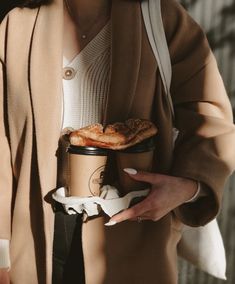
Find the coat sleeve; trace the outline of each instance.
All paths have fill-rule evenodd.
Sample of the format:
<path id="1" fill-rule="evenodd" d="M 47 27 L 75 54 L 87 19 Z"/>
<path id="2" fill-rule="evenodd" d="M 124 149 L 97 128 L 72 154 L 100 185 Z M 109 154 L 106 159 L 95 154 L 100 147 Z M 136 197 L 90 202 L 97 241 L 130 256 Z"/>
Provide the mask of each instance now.
<path id="1" fill-rule="evenodd" d="M 213 54 L 212 53 L 205 35 L 202 30 L 188 14 L 181 5 L 174 0 L 162 1 L 162 11 L 164 24 L 171 57 L 173 74 L 171 91 L 175 112 L 175 125 L 179 132 L 179 136 L 175 145 L 173 162 L 171 170 L 171 175 L 190 178 L 201 182 L 204 188 L 208 192 L 206 196 L 193 203 L 182 205 L 174 211 L 182 222 L 191 226 L 197 226 L 204 225 L 211 220 L 218 214 L 221 204 L 223 190 L 226 180 L 233 170 L 235 166 L 235 128 L 233 124 L 232 111 L 230 103 Z"/>
<path id="2" fill-rule="evenodd" d="M 0 27 L 0 162 L 0 223 L 0 239 L 6 239 L 10 240 L 11 230 L 11 212 L 12 190 L 13 186 L 12 185 L 13 177 L 12 172 L 11 159 L 8 135 L 7 134 L 7 128 L 6 115 L 7 117 L 6 108 L 6 100 L 5 75 L 4 52 L 5 31 L 7 24 L 7 20 L 4 20 Z"/>

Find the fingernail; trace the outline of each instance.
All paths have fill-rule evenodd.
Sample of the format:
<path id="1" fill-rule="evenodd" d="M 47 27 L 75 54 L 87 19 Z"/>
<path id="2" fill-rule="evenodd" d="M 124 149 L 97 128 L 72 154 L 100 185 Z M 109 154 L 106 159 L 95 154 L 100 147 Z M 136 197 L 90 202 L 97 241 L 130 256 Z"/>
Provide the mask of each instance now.
<path id="1" fill-rule="evenodd" d="M 115 221 L 110 221 L 107 223 L 105 223 L 105 226 L 112 226 L 118 223 Z"/>
<path id="2" fill-rule="evenodd" d="M 124 168 L 123 171 L 131 175 L 136 175 L 137 174 L 137 170 L 136 170 L 132 168 Z"/>

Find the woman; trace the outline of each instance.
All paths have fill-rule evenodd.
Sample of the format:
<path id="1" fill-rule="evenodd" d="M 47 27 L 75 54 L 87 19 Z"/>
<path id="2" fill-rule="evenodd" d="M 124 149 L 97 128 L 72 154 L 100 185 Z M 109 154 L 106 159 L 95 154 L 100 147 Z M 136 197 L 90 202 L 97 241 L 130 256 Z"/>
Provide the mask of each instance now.
<path id="1" fill-rule="evenodd" d="M 1 217 L 0 240 L 10 240 L 10 253 L 11 267 L 9 273 L 1 269 L 6 284 L 10 278 L 12 283 L 85 283 L 162 283 L 177 283 L 176 250 L 183 224 L 194 226 L 204 225 L 218 215 L 224 182 L 234 168 L 234 151 L 231 147 L 235 132 L 230 105 L 216 64 L 204 34 L 198 26 L 175 0 L 162 1 L 162 15 L 173 67 L 172 94 L 176 116 L 174 124 L 180 131 L 173 153 L 172 140 L 172 119 L 169 105 L 166 99 L 155 60 L 150 47 L 143 22 L 139 1 L 123 0 L 73 0 L 61 1 L 31 0 L 22 8 L 12 9 L 1 25 L 0 35 L 1 81 L 1 111 L 0 142 L 2 165 L 0 171 L 0 211 Z M 82 224 L 80 217 L 68 217 L 57 205 L 56 214 L 52 211 L 51 191 L 67 182 L 62 178 L 64 172 L 59 143 L 62 128 L 68 126 L 78 127 L 95 122 L 107 123 L 125 120 L 130 117 L 138 117 L 152 120 L 159 129 L 157 139 L 153 173 L 144 173 L 129 169 L 128 173 L 132 178 L 150 183 L 151 190 L 147 198 L 135 206 L 117 215 L 111 219 L 101 216 Z M 97 240 L 96 230 L 102 231 L 103 236 Z M 70 115 L 72 108 L 76 117 L 73 121 Z M 61 249 L 64 259 L 57 260 Z M 116 172 L 113 168 L 111 176 L 115 178 Z M 82 104 L 83 100 L 88 100 L 89 104 Z M 67 238 L 64 251 L 63 242 Z M 184 203 L 193 198 L 193 202 Z M 94 98 L 95 104 L 90 103 Z"/>

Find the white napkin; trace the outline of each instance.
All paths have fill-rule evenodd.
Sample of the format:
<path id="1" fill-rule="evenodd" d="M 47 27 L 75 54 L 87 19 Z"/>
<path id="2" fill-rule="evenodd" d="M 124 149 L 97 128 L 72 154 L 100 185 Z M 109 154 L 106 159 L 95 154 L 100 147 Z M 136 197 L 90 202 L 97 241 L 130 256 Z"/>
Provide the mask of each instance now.
<path id="1" fill-rule="evenodd" d="M 93 216 L 99 214 L 99 206 L 106 214 L 111 217 L 116 214 L 123 210 L 128 208 L 132 200 L 137 197 L 143 197 L 149 194 L 149 189 L 138 191 L 134 191 L 127 194 L 123 197 L 119 197 L 118 191 L 114 186 L 106 185 L 101 188 L 101 194 L 98 198 L 97 196 L 91 197 L 83 197 L 67 196 L 67 189 L 63 187 L 59 188 L 53 195 L 53 199 L 62 204 L 66 212 L 71 215 L 79 213 L 80 214 L 85 212 L 88 216 Z"/>

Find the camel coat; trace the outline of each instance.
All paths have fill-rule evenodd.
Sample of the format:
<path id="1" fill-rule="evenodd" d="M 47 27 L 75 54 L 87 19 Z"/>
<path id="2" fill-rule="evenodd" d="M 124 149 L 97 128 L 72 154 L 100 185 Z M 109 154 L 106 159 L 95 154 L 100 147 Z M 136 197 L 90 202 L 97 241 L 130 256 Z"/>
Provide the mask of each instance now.
<path id="1" fill-rule="evenodd" d="M 218 213 L 224 182 L 234 168 L 234 153 L 235 129 L 232 123 L 232 112 L 216 63 L 204 34 L 198 26 L 175 0 L 162 1 L 162 11 L 164 24 L 173 66 L 172 95 L 176 113 L 175 124 L 180 132 L 174 151 L 172 145 L 172 118 L 159 75 L 157 65 L 148 42 L 141 14 L 139 1 L 127 0 L 113 0 L 112 11 L 111 79 L 110 90 L 103 119 L 104 123 L 124 120 L 130 117 L 138 117 L 150 119 L 155 122 L 159 130 L 154 161 L 154 171 L 199 180 L 211 190 L 208 196 L 190 205 L 183 205 L 157 222 L 147 221 L 140 224 L 133 222 L 125 222 L 110 228 L 104 228 L 105 217 L 96 218 L 83 225 L 82 238 L 85 265 L 86 283 L 93 284 L 107 283 L 112 284 L 140 284 L 147 283 L 170 284 L 177 283 L 176 248 L 183 223 L 195 226 L 204 225 Z M 0 145 L 1 152 L 0 181 L 0 239 L 10 239 L 11 260 L 12 264 L 10 275 L 12 284 L 50 284 L 52 271 L 52 254 L 54 219 L 51 203 L 51 193 L 57 186 L 57 150 L 61 127 L 62 91 L 62 59 L 63 5 L 62 0 L 54 0 L 51 4 L 33 9 L 25 8 L 12 10 L 1 24 L 0 35 Z M 115 169 L 111 180 L 115 178 Z"/>

